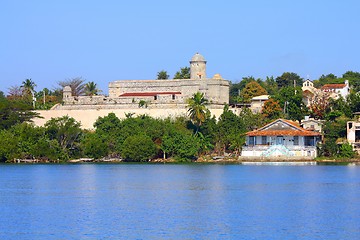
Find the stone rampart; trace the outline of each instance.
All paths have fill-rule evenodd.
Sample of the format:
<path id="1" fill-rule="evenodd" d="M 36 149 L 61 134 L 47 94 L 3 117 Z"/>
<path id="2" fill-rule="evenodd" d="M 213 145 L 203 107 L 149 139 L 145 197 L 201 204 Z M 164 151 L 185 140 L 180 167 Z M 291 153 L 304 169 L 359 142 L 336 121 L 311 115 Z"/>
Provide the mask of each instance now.
<path id="1" fill-rule="evenodd" d="M 141 108 L 137 107 L 137 108 L 110 109 L 103 108 L 93 109 L 71 109 L 49 110 L 41 110 L 35 111 L 39 113 L 42 118 L 37 118 L 33 119 L 35 125 L 39 126 L 43 126 L 46 122 L 52 118 L 62 117 L 67 115 L 73 118 L 81 123 L 81 127 L 85 129 L 94 129 L 93 125 L 98 118 L 106 116 L 110 113 L 114 113 L 118 118 L 122 119 L 126 118 L 126 114 L 132 113 L 136 116 L 144 114 L 156 118 L 168 118 L 166 117 L 174 118 L 188 115 L 185 107 L 179 108 L 172 108 L 168 107 L 163 109 L 155 108 Z M 209 108 L 212 115 L 218 118 L 223 111 L 223 109 L 217 108 Z"/>

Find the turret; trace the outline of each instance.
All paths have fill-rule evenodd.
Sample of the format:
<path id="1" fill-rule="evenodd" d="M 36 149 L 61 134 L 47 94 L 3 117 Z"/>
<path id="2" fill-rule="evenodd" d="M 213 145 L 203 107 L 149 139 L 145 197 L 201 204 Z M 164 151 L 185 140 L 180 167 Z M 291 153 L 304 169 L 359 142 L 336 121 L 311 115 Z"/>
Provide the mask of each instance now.
<path id="1" fill-rule="evenodd" d="M 69 101 L 72 97 L 72 90 L 70 86 L 65 86 L 63 89 L 63 101 L 65 102 Z"/>
<path id="2" fill-rule="evenodd" d="M 206 61 L 202 55 L 198 53 L 196 53 L 192 58 L 190 62 L 190 78 L 198 80 L 199 79 L 206 79 Z"/>

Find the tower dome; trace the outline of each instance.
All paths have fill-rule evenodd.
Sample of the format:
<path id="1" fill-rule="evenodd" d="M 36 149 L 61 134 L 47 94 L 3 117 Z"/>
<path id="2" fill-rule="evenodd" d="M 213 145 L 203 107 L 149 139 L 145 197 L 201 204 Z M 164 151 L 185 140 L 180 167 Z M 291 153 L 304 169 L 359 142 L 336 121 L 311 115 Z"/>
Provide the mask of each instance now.
<path id="1" fill-rule="evenodd" d="M 66 85 L 63 89 L 64 92 L 71 92 L 72 91 L 71 87 L 67 85 L 67 87 Z"/>
<path id="2" fill-rule="evenodd" d="M 190 63 L 190 78 L 193 79 L 199 80 L 200 79 L 206 79 L 206 61 L 204 57 L 201 54 L 197 53 L 191 58 Z"/>
<path id="3" fill-rule="evenodd" d="M 206 62 L 205 59 L 201 54 L 197 53 L 192 57 L 191 62 L 204 61 Z"/>

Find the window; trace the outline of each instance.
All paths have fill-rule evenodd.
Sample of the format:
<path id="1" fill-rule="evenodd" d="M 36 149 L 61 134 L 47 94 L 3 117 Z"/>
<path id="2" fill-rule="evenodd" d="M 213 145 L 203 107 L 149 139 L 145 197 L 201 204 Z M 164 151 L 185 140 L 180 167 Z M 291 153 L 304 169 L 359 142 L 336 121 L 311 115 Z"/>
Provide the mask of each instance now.
<path id="1" fill-rule="evenodd" d="M 175 96 L 176 97 L 174 93 L 172 96 L 172 100 L 175 100 Z"/>
<path id="2" fill-rule="evenodd" d="M 250 136 L 249 139 L 249 145 L 255 145 L 255 137 L 254 136 Z"/>
<path id="3" fill-rule="evenodd" d="M 305 136 L 304 141 L 304 145 L 307 146 L 315 146 L 315 144 L 314 137 L 309 137 Z"/>
<path id="4" fill-rule="evenodd" d="M 294 141 L 293 144 L 295 145 L 299 145 L 299 136 L 294 136 L 293 141 Z"/>
<path id="5" fill-rule="evenodd" d="M 262 136 L 262 144 L 265 145 L 267 144 L 267 137 L 266 136 Z"/>
<path id="6" fill-rule="evenodd" d="M 155 95 L 154 98 L 154 100 L 157 100 L 157 95 Z"/>

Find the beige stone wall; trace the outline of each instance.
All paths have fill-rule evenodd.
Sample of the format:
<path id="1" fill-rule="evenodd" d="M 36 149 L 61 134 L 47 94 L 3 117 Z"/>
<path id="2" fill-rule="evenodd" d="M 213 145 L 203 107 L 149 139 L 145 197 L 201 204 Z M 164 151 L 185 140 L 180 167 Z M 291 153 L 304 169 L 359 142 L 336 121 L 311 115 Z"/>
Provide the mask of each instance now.
<path id="1" fill-rule="evenodd" d="M 165 109 L 138 108 L 120 109 L 105 109 L 102 108 L 98 109 L 88 109 L 86 110 L 82 109 L 60 110 L 41 110 L 35 111 L 39 113 L 42 118 L 35 118 L 34 121 L 35 125 L 39 126 L 43 126 L 46 122 L 52 118 L 60 117 L 68 115 L 70 117 L 72 117 L 81 123 L 82 128 L 87 129 L 93 129 L 93 125 L 98 118 L 106 116 L 110 113 L 115 113 L 118 118 L 122 119 L 126 118 L 125 114 L 130 113 L 134 113 L 135 115 L 139 115 L 146 114 L 152 117 L 157 118 L 165 118 L 170 117 L 174 118 L 180 116 L 187 116 L 186 108 L 174 109 L 169 108 Z M 223 112 L 223 108 L 210 108 L 211 114 L 216 116 L 218 118 L 221 114 Z"/>
<path id="2" fill-rule="evenodd" d="M 127 93 L 154 92 L 182 92 L 178 99 L 177 103 L 185 103 L 185 100 L 191 97 L 194 93 L 198 92 L 203 92 L 210 102 L 217 104 L 224 104 L 229 102 L 229 81 L 222 79 L 210 79 L 202 80 L 186 79 L 181 80 L 126 80 L 116 81 L 109 83 L 109 98 L 116 99 L 122 94 Z"/>

